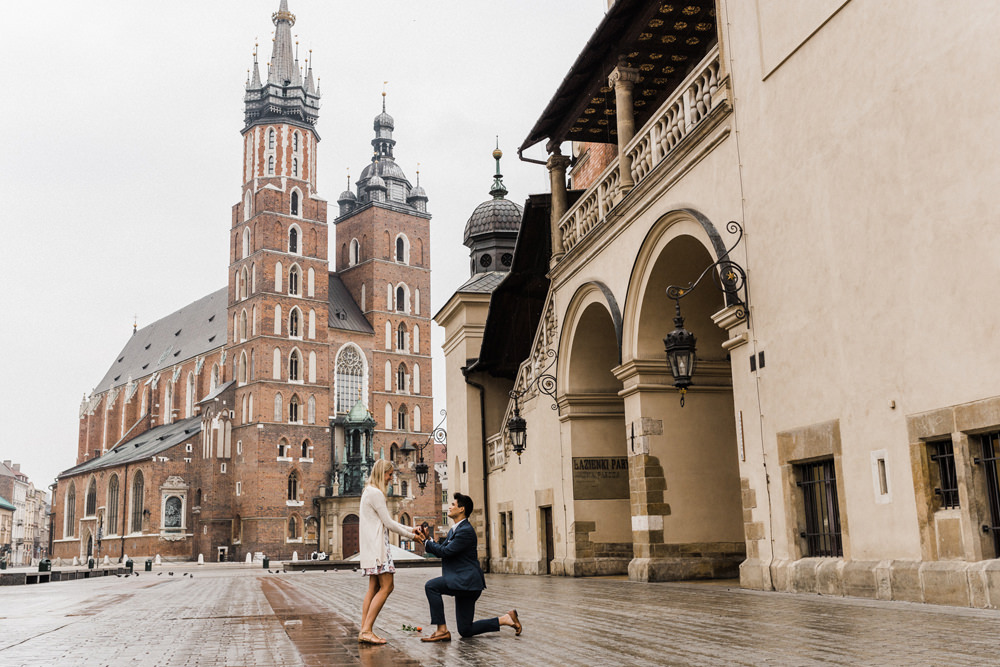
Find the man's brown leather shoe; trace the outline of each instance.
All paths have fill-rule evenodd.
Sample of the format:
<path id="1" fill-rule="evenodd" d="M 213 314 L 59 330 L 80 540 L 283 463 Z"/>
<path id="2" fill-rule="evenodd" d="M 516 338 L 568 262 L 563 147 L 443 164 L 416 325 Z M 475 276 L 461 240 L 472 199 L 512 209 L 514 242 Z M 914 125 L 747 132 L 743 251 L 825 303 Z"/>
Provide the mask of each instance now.
<path id="1" fill-rule="evenodd" d="M 513 626 L 515 630 L 515 635 L 518 636 L 522 633 L 522 626 L 518 618 L 517 611 L 513 609 L 508 612 L 508 614 L 513 622 Z"/>
<path id="2" fill-rule="evenodd" d="M 429 636 L 425 637 L 421 637 L 421 642 L 447 642 L 451 641 L 451 636 L 450 632 L 439 633 L 435 633 Z"/>

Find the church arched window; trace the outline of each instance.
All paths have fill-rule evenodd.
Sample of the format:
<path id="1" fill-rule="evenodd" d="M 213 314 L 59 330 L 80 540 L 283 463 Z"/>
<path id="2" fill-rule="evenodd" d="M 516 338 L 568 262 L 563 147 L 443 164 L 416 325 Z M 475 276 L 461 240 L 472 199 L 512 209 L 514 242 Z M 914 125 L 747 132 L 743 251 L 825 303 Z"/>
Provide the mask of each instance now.
<path id="1" fill-rule="evenodd" d="M 299 295 L 300 277 L 300 271 L 298 266 L 293 265 L 290 269 L 289 273 L 288 288 L 288 294 L 296 296 Z"/>
<path id="2" fill-rule="evenodd" d="M 297 307 L 293 307 L 290 312 L 289 317 L 289 324 L 288 328 L 290 337 L 300 337 L 300 323 L 301 315 L 299 310 Z"/>
<path id="3" fill-rule="evenodd" d="M 144 483 L 142 471 L 137 471 L 133 479 L 131 494 L 131 532 L 141 532 L 144 506 Z"/>
<path id="4" fill-rule="evenodd" d="M 91 478 L 86 495 L 85 508 L 85 516 L 88 517 L 96 515 L 96 479 Z"/>
<path id="5" fill-rule="evenodd" d="M 289 368 L 288 377 L 289 381 L 300 381 L 301 359 L 301 355 L 297 349 L 292 351 L 289 357 L 288 370 Z"/>
<path id="6" fill-rule="evenodd" d="M 290 214 L 294 216 L 299 216 L 299 208 L 300 198 L 299 193 L 296 189 L 291 192 L 291 197 Z M 297 175 L 297 160 L 293 158 L 293 171 L 294 175 Z"/>
<path id="7" fill-rule="evenodd" d="M 247 258 L 250 253 L 250 231 L 249 226 L 244 228 L 242 236 L 242 258 Z"/>
<path id="8" fill-rule="evenodd" d="M 293 132 L 293 151 L 298 153 L 300 149 L 300 136 L 298 131 Z"/>
<path id="9" fill-rule="evenodd" d="M 75 522 L 76 498 L 75 485 L 71 483 L 65 499 L 65 514 L 64 537 L 73 537 L 75 533 Z"/>
<path id="10" fill-rule="evenodd" d="M 354 266 L 360 262 L 360 244 L 356 238 L 351 240 L 350 247 L 349 265 Z"/>
<path id="11" fill-rule="evenodd" d="M 408 424 L 408 414 L 407 409 L 405 405 L 401 405 L 397 412 L 397 429 L 401 431 L 406 431 Z"/>
<path id="12" fill-rule="evenodd" d="M 274 421 L 279 422 L 283 421 L 283 403 L 282 396 L 279 391 L 279 393 L 275 394 L 274 401 Z"/>
<path id="13" fill-rule="evenodd" d="M 299 174 L 298 169 L 298 158 L 292 158 L 292 173 L 293 177 L 298 177 Z M 295 204 L 297 204 L 297 201 L 293 201 L 293 215 L 297 213 Z M 297 200 L 297 197 L 294 198 Z"/>
<path id="14" fill-rule="evenodd" d="M 274 162 L 274 157 L 273 155 L 268 157 L 268 175 L 273 175 L 274 173 L 274 168 L 275 160 Z"/>
<path id="15" fill-rule="evenodd" d="M 297 225 L 292 224 L 290 227 L 288 233 L 288 252 L 294 254 L 301 254 L 300 243 L 300 231 Z M 297 193 L 293 192 L 293 199 L 296 197 Z"/>
<path id="16" fill-rule="evenodd" d="M 409 263 L 409 255 L 408 240 L 406 236 L 401 234 L 396 237 L 395 252 L 395 262 L 407 264 Z"/>
<path id="17" fill-rule="evenodd" d="M 293 395 L 289 402 L 289 422 L 296 423 L 300 420 L 300 404 L 297 395 Z"/>
<path id="18" fill-rule="evenodd" d="M 364 358 L 358 347 L 351 345 L 347 345 L 339 353 L 336 362 L 335 379 L 336 413 L 348 413 L 359 399 L 363 399 L 364 381 L 366 370 Z"/>
<path id="19" fill-rule="evenodd" d="M 272 151 L 275 147 L 276 135 L 274 128 L 269 129 L 268 140 L 268 149 Z"/>

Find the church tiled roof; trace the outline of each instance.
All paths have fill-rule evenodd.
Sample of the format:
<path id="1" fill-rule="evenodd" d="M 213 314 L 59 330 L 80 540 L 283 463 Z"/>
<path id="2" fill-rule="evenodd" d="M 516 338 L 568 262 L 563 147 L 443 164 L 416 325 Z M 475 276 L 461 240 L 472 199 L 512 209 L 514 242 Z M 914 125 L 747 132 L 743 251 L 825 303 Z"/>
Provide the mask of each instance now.
<path id="1" fill-rule="evenodd" d="M 130 378 L 135 380 L 172 367 L 176 364 L 218 348 L 225 344 L 227 336 L 227 288 L 223 288 L 197 300 L 175 312 L 152 323 L 133 333 L 111 367 L 95 388 L 96 393 L 127 384 Z"/>
<path id="2" fill-rule="evenodd" d="M 329 295 L 328 324 L 332 328 L 369 334 L 374 334 L 374 330 L 337 273 L 331 272 L 329 276 Z"/>
<path id="3" fill-rule="evenodd" d="M 132 439 L 120 444 L 102 456 L 91 459 L 59 474 L 60 478 L 94 470 L 147 459 L 159 454 L 176 445 L 183 443 L 202 430 L 200 415 L 151 429 Z"/>

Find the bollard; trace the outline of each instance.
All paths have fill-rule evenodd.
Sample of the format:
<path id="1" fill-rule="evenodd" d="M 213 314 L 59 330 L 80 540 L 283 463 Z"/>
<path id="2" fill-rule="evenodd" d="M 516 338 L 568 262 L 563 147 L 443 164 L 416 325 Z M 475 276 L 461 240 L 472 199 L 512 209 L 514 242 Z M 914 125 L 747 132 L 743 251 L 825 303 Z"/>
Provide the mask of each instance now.
<path id="1" fill-rule="evenodd" d="M 80 562 L 78 558 L 79 557 L 73 556 L 72 566 L 77 567 L 80 565 Z"/>
<path id="2" fill-rule="evenodd" d="M 155 565 L 162 565 L 162 563 L 161 558 L 159 554 L 156 554 L 154 561 Z"/>
<path id="3" fill-rule="evenodd" d="M 102 562 L 102 565 L 107 566 L 111 565 L 110 564 L 110 560 L 108 555 L 105 555 Z"/>
<path id="4" fill-rule="evenodd" d="M 292 561 L 295 562 L 299 561 L 298 560 L 298 555 L 297 551 L 293 551 L 292 557 Z"/>
<path id="5" fill-rule="evenodd" d="M 247 564 L 251 564 L 252 562 L 252 554 L 248 552 L 246 556 L 245 563 Z"/>
<path id="6" fill-rule="evenodd" d="M 197 562 L 198 565 L 203 565 L 204 563 L 204 558 L 203 554 L 199 554 Z"/>
<path id="7" fill-rule="evenodd" d="M 147 558 L 145 562 L 144 571 L 149 572 L 151 572 L 153 563 L 152 559 L 148 558 Z"/>

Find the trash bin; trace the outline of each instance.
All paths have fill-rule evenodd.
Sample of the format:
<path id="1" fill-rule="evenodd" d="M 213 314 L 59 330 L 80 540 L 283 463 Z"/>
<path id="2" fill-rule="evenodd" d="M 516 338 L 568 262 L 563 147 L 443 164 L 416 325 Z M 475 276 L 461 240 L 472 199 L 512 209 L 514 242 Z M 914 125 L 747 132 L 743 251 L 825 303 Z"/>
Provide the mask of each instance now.
<path id="1" fill-rule="evenodd" d="M 134 568 L 134 561 L 131 559 L 129 559 L 125 561 L 125 567 L 126 571 L 130 574 L 133 572 Z"/>
<path id="2" fill-rule="evenodd" d="M 7 568 L 7 562 L 4 560 L 0 560 L 0 570 L 6 570 Z"/>
<path id="3" fill-rule="evenodd" d="M 94 569 L 96 563 L 95 559 L 91 557 L 91 558 L 88 559 L 88 569 Z"/>
<path id="4" fill-rule="evenodd" d="M 144 571 L 149 572 L 153 571 L 152 570 L 153 560 L 148 558 L 145 560 Z"/>
<path id="5" fill-rule="evenodd" d="M 51 559 L 43 559 L 39 561 L 38 568 L 38 572 L 51 572 Z"/>
<path id="6" fill-rule="evenodd" d="M 263 556 L 263 569 L 268 569 L 269 567 L 269 558 L 265 556 L 264 558 Z"/>

